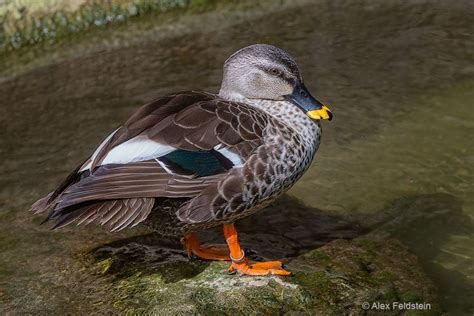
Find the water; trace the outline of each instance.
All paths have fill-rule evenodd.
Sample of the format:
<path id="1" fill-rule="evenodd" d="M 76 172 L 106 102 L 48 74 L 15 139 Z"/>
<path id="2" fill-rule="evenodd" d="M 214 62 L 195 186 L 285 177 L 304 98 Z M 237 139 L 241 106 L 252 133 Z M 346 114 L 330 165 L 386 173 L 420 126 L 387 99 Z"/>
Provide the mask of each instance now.
<path id="1" fill-rule="evenodd" d="M 474 313 L 474 234 L 473 149 L 474 115 L 472 109 L 474 94 L 473 40 L 472 36 L 474 5 L 471 1 L 367 1 L 300 1 L 225 13 L 183 18 L 181 24 L 162 27 L 153 18 L 103 34 L 96 34 L 65 50 L 65 54 L 43 59 L 29 67 L 17 64 L 8 66 L 16 72 L 4 73 L 0 87 L 1 165 L 0 280 L 0 304 L 27 312 L 43 311 L 60 312 L 65 310 L 78 312 L 107 311 L 108 280 L 96 278 L 84 269 L 77 255 L 99 245 L 143 233 L 141 227 L 110 236 L 98 228 L 67 229 L 52 233 L 37 224 L 42 220 L 25 212 L 31 203 L 56 186 L 60 179 L 138 106 L 163 93 L 189 89 L 217 91 L 221 75 L 221 65 L 228 55 L 239 48 L 252 43 L 264 42 L 279 46 L 291 53 L 297 61 L 310 91 L 333 110 L 336 119 L 324 125 L 323 141 L 315 163 L 302 179 L 289 193 L 309 206 L 323 210 L 327 214 L 355 221 L 374 229 L 384 223 L 383 234 L 402 240 L 419 258 L 427 273 L 437 285 L 443 307 L 453 315 Z"/>

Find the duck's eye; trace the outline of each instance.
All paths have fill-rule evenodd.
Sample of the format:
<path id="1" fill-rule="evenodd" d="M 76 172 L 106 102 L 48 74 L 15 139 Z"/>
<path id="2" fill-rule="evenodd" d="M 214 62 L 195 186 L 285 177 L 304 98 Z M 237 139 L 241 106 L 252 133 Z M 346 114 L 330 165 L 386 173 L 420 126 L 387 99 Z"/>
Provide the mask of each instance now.
<path id="1" fill-rule="evenodd" d="M 275 68 L 271 68 L 269 71 L 271 75 L 273 75 L 277 76 L 281 74 L 281 71 L 279 69 Z"/>

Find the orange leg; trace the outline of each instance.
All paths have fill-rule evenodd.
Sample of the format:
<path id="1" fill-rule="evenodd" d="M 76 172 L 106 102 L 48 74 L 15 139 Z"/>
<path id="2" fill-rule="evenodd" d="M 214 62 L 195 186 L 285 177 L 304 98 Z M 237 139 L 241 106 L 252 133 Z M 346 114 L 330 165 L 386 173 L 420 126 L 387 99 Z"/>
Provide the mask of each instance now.
<path id="1" fill-rule="evenodd" d="M 186 248 L 188 256 L 192 257 L 193 254 L 202 259 L 209 260 L 226 261 L 230 261 L 229 252 L 227 248 L 223 245 L 213 245 L 201 246 L 195 234 L 186 234 L 181 240 L 181 242 Z"/>
<path id="2" fill-rule="evenodd" d="M 235 229 L 233 224 L 224 224 L 224 233 L 228 246 L 230 250 L 230 258 L 232 262 L 231 266 L 229 268 L 229 272 L 237 271 L 238 273 L 246 275 L 266 275 L 270 274 L 281 275 L 291 275 L 291 272 L 282 269 L 282 263 L 279 261 L 273 261 L 257 263 L 252 264 L 248 266 L 249 259 L 245 257 L 245 254 L 240 247 L 237 236 L 237 232 Z"/>

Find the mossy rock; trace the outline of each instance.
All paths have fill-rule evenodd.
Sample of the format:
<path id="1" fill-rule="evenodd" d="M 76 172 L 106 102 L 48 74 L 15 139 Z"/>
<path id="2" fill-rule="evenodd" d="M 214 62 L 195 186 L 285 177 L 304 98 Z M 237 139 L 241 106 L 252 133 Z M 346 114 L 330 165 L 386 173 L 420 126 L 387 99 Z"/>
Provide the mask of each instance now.
<path id="1" fill-rule="evenodd" d="M 365 302 L 387 303 L 392 307 L 392 302 L 431 303 L 431 310 L 390 310 L 387 314 L 398 315 L 439 314 L 440 310 L 436 302 L 435 289 L 420 267 L 416 257 L 408 252 L 398 241 L 359 239 L 351 240 L 335 240 L 322 247 L 305 253 L 287 262 L 286 268 L 294 273 L 292 277 L 253 277 L 227 274 L 228 262 L 210 262 L 188 259 L 178 246 L 154 248 L 148 245 L 154 237 L 149 235 L 143 244 L 135 242 L 119 247 L 103 247 L 91 252 L 97 272 L 112 282 L 113 307 L 130 314 L 191 314 L 222 315 L 301 314 L 341 315 L 376 314 L 381 310 L 374 309 L 364 310 L 361 305 Z"/>

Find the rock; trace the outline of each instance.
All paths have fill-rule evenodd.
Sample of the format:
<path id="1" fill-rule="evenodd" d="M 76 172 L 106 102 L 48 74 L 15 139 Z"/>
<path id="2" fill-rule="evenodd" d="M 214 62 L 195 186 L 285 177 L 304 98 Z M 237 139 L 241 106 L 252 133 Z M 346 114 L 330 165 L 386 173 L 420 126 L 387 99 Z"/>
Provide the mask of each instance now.
<path id="1" fill-rule="evenodd" d="M 393 302 L 431 303 L 430 314 L 440 313 L 436 300 L 435 289 L 420 267 L 416 258 L 399 241 L 360 237 L 353 240 L 334 240 L 323 246 L 288 260 L 286 268 L 294 273 L 292 277 L 252 277 L 227 274 L 227 262 L 208 262 L 186 258 L 180 246 L 171 240 L 164 240 L 153 233 L 130 240 L 124 245 L 111 245 L 99 248 L 90 253 L 96 272 L 105 278 L 110 278 L 114 307 L 123 312 L 131 313 L 162 314 L 282 314 L 291 313 L 314 314 L 364 314 L 363 303 L 388 303 L 391 309 Z M 401 313 L 416 314 L 414 310 L 405 310 Z M 378 310 L 370 309 L 367 314 L 376 314 Z M 159 240 L 160 248 L 151 246 Z M 393 315 L 400 314 L 399 310 L 392 310 Z"/>

